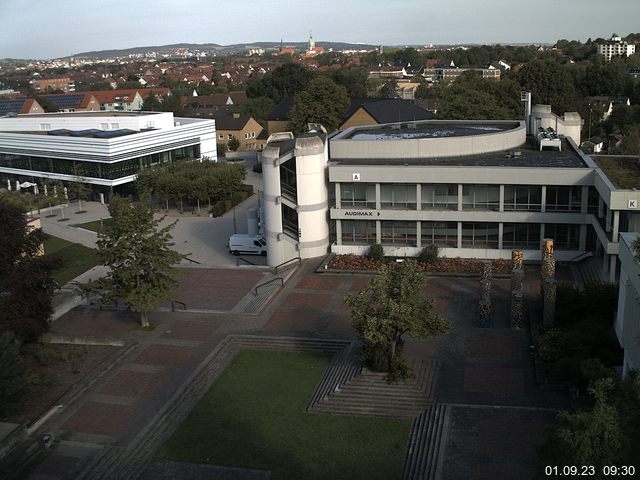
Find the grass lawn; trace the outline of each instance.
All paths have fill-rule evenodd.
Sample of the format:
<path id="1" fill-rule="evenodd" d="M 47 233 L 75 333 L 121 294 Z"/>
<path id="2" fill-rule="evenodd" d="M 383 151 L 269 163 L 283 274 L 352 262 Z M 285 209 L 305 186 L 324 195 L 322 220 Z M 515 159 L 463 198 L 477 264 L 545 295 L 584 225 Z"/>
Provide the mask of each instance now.
<path id="1" fill-rule="evenodd" d="M 239 353 L 234 360 L 165 445 L 157 453 L 155 457 L 180 461 L 272 470 L 272 479 L 393 479 L 401 476 L 405 450 L 411 425 L 411 420 L 373 417 L 353 417 L 306 413 L 304 409 L 330 360 L 328 356 L 319 354 L 258 351 L 245 350 Z"/>
<path id="2" fill-rule="evenodd" d="M 106 218 L 101 221 L 97 220 L 80 224 L 74 224 L 73 227 L 78 227 L 96 232 L 100 231 L 102 225 L 108 225 L 112 224 L 113 220 L 112 218 Z"/>
<path id="3" fill-rule="evenodd" d="M 96 251 L 93 249 L 55 237 L 49 236 L 44 242 L 45 255 L 56 253 L 62 257 L 63 261 L 62 267 L 53 272 L 53 276 L 60 286 L 62 286 L 74 278 L 95 266 L 99 263 Z"/>

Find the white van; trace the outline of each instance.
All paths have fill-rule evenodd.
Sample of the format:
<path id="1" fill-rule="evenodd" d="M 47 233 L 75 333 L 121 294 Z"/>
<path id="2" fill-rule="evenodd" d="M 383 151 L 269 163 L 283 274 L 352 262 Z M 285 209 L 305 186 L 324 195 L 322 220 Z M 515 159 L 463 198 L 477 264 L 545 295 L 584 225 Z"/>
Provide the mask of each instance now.
<path id="1" fill-rule="evenodd" d="M 249 254 L 258 254 L 264 256 L 268 255 L 267 254 L 266 240 L 261 236 L 257 236 L 245 234 L 235 234 L 230 237 L 228 246 L 229 252 L 237 256 L 242 253 Z"/>

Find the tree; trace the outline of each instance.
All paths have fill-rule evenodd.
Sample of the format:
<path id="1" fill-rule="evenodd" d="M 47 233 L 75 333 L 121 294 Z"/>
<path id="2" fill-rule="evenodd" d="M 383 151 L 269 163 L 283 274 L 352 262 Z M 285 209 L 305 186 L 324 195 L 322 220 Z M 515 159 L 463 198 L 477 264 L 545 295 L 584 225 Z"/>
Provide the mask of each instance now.
<path id="1" fill-rule="evenodd" d="M 389 79 L 384 83 L 379 91 L 378 96 L 380 98 L 394 98 L 398 95 L 396 94 L 397 84 L 397 79 Z"/>
<path id="2" fill-rule="evenodd" d="M 543 60 L 536 59 L 526 64 L 521 71 L 519 75 L 519 82 L 521 87 L 526 90 L 531 92 L 533 100 L 536 104 L 548 104 L 559 113 L 567 111 L 571 111 L 575 109 L 575 89 L 568 71 L 556 61 L 551 59 Z"/>
<path id="3" fill-rule="evenodd" d="M 90 186 L 86 182 L 86 178 L 79 176 L 70 184 L 70 189 L 71 193 L 75 196 L 78 201 L 78 213 L 82 213 L 82 201 L 86 201 L 90 198 L 91 192 Z"/>
<path id="4" fill-rule="evenodd" d="M 20 351 L 20 340 L 11 332 L 7 331 L 0 334 L 0 416 L 10 412 L 11 410 L 22 397 L 26 389 L 25 372 L 25 363 Z"/>
<path id="5" fill-rule="evenodd" d="M 276 104 L 269 97 L 257 97 L 255 98 L 248 98 L 247 101 L 242 104 L 239 111 L 244 115 L 250 116 L 260 123 L 264 129 L 267 125 L 266 119 L 267 115 L 272 111 Z"/>
<path id="6" fill-rule="evenodd" d="M 327 77 L 318 77 L 310 82 L 306 89 L 295 96 L 294 103 L 289 112 L 290 128 L 297 134 L 305 132 L 308 123 L 321 123 L 329 132 L 337 129 L 343 119 L 349 105 L 349 99 L 345 88 L 337 84 Z"/>
<path id="7" fill-rule="evenodd" d="M 106 276 L 83 286 L 85 294 L 97 293 L 104 304 L 120 298 L 135 311 L 140 314 L 140 324 L 144 327 L 149 326 L 148 312 L 157 307 L 177 284 L 178 271 L 174 266 L 186 256 L 173 251 L 170 247 L 171 237 L 170 233 L 176 222 L 159 229 L 160 220 L 155 220 L 150 205 L 146 203 L 134 203 L 129 199 L 116 197 L 108 207 L 114 223 L 105 226 L 98 234 L 98 255 L 102 264 L 108 266 L 110 270 Z"/>
<path id="8" fill-rule="evenodd" d="M 237 151 L 240 146 L 240 141 L 235 137 L 234 137 L 228 141 L 227 146 L 229 150 L 234 152 Z"/>
<path id="9" fill-rule="evenodd" d="M 262 78 L 252 77 L 247 83 L 247 96 L 251 98 L 260 97 L 269 97 L 276 104 L 280 102 L 284 97 L 293 95 L 304 90 L 315 75 L 300 64 L 290 63 L 285 63 L 269 73 L 265 74 Z"/>
<path id="10" fill-rule="evenodd" d="M 52 298 L 56 283 L 52 276 L 52 271 L 61 264 L 58 256 L 39 256 L 44 235 L 40 229 L 29 228 L 28 223 L 19 206 L 10 204 L 5 198 L 0 198 L 0 224 L 2 232 L 2 240 L 0 244 L 0 333 L 11 331 L 23 342 L 34 341 L 49 328 L 48 321 L 53 311 Z"/>
<path id="11" fill-rule="evenodd" d="M 331 76 L 336 83 L 345 87 L 349 96 L 349 97 L 362 98 L 367 97 L 368 71 L 366 68 L 359 66 L 350 66 L 333 71 Z"/>
<path id="12" fill-rule="evenodd" d="M 351 310 L 353 325 L 363 341 L 362 363 L 369 368 L 386 371 L 389 382 L 410 376 L 410 370 L 401 355 L 405 334 L 417 338 L 427 338 L 447 333 L 452 327 L 450 322 L 434 311 L 433 302 L 425 297 L 423 292 L 424 282 L 424 274 L 414 260 L 407 260 L 400 264 L 386 264 L 380 270 L 378 275 L 370 280 L 366 287 L 356 295 L 348 294 L 344 301 Z"/>

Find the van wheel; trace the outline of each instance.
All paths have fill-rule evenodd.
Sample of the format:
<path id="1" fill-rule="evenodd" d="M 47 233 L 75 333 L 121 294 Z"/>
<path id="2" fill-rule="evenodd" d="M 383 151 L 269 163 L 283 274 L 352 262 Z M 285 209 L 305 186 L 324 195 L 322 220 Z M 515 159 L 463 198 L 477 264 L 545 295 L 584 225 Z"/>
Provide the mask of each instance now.
<path id="1" fill-rule="evenodd" d="M 267 252 L 266 251 L 262 251 L 261 253 L 261 257 L 262 255 L 263 257 L 267 255 Z"/>
<path id="2" fill-rule="evenodd" d="M 239 251 L 235 250 L 231 252 L 233 253 L 232 254 L 235 256 L 239 256 Z"/>

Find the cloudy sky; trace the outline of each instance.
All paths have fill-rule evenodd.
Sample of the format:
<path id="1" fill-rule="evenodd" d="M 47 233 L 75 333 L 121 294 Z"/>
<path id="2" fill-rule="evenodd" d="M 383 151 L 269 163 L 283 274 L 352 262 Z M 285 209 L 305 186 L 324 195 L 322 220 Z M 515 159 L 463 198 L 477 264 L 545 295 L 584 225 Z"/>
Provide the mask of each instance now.
<path id="1" fill-rule="evenodd" d="M 85 51 L 180 43 L 216 43 L 224 45 L 257 41 L 306 41 L 311 30 L 316 41 L 340 41 L 390 45 L 460 43 L 550 43 L 562 38 L 585 41 L 589 37 L 608 37 L 614 32 L 623 35 L 640 30 L 640 0 L 337 0 L 304 1 L 282 0 L 91 0 L 0 0 L 0 58 L 55 58 Z"/>

